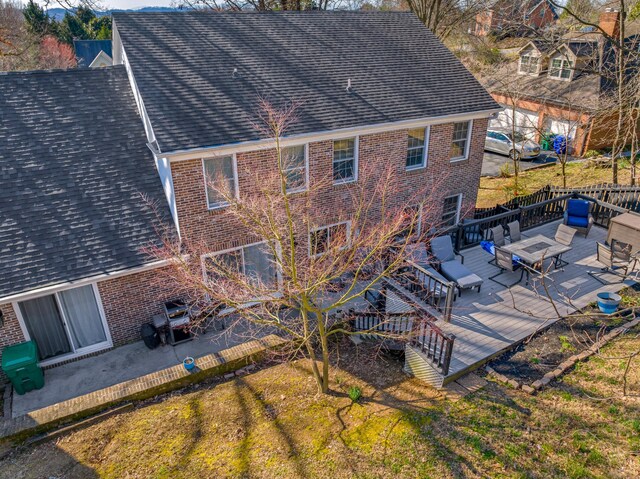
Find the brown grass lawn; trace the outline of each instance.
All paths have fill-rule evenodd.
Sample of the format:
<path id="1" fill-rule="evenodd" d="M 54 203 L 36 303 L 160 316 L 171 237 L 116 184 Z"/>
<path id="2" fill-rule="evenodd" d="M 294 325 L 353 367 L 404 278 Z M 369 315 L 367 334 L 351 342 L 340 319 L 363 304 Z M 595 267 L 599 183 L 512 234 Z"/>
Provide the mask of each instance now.
<path id="1" fill-rule="evenodd" d="M 372 362 L 343 345 L 339 363 L 332 371 L 333 396 L 317 396 L 305 361 L 262 369 L 254 374 L 192 392 L 170 395 L 47 443 L 18 450 L 0 464 L 1 478 L 212 478 L 235 477 L 277 478 L 376 478 L 380 477 L 459 478 L 640 478 L 640 402 L 636 399 L 619 399 L 623 361 L 595 358 L 586 362 L 536 398 L 492 383 L 486 388 L 457 402 L 442 399 L 437 392 L 402 374 L 398 359 L 380 359 Z M 603 352 L 606 356 L 617 357 L 640 346 L 638 331 L 621 338 Z M 633 394 L 640 395 L 640 357 L 636 359 L 629 378 Z M 345 392 L 352 386 L 362 387 L 363 401 L 353 405 Z"/>
<path id="2" fill-rule="evenodd" d="M 611 183 L 612 177 L 611 168 L 589 166 L 587 162 L 567 163 L 567 187 L 586 186 L 601 183 Z M 480 183 L 480 188 L 477 201 L 477 207 L 492 207 L 499 203 L 502 203 L 512 198 L 513 178 L 496 178 L 482 177 Z M 531 193 L 547 185 L 562 186 L 561 165 L 552 166 L 530 170 L 520 174 L 519 183 L 521 194 Z M 619 184 L 629 184 L 630 178 L 630 171 L 627 163 L 621 162 L 619 173 Z"/>

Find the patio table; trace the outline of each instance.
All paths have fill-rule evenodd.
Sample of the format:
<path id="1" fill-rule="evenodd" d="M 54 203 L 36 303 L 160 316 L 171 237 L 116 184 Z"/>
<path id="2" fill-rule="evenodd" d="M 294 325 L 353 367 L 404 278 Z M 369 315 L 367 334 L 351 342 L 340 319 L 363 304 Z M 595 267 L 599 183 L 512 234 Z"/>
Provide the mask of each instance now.
<path id="1" fill-rule="evenodd" d="M 500 248 L 519 257 L 521 261 L 535 268 L 535 265 L 541 263 L 543 259 L 555 259 L 573 248 L 559 243 L 554 240 L 543 235 L 538 235 L 513 243 L 511 243 Z"/>

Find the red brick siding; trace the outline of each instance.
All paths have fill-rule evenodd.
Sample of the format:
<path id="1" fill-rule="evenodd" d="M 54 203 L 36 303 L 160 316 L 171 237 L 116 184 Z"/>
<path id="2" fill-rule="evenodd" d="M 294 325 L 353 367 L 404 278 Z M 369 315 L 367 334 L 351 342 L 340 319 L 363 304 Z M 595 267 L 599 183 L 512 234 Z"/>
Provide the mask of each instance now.
<path id="1" fill-rule="evenodd" d="M 149 270 L 99 282 L 98 287 L 113 343 L 117 346 L 140 339 L 140 328 L 143 323 L 151 322 L 153 315 L 163 313 L 163 302 L 174 298 L 172 286 L 167 283 L 166 278 L 159 270 Z"/>
<path id="2" fill-rule="evenodd" d="M 396 166 L 401 186 L 397 192 L 395 200 L 402 203 L 417 189 L 429 189 L 436 184 L 442 197 L 463 192 L 463 212 L 467 215 L 472 215 L 477 195 L 488 119 L 474 120 L 468 160 L 451 163 L 450 154 L 453 124 L 431 125 L 427 168 L 406 172 L 405 168 L 407 141 L 407 129 L 359 136 L 359 169 L 391 163 Z M 207 211 L 205 184 L 201 159 L 172 163 L 172 171 L 179 224 L 183 238 L 193 241 L 205 241 L 212 252 L 254 242 L 259 239 L 247 237 L 247 232 L 242 228 L 223 210 Z M 255 182 L 262 172 L 266 173 L 276 169 L 275 150 L 271 149 L 237 154 L 237 161 L 239 192 L 243 195 L 257 188 Z M 314 222 L 318 225 L 330 224 L 348 217 L 350 199 L 349 184 L 328 186 L 323 192 L 316 192 L 322 199 L 318 204 L 318 215 Z M 333 142 L 328 140 L 309 143 L 309 180 L 312 185 L 332 175 Z M 441 197 L 433 208 L 441 208 Z"/>
<path id="3" fill-rule="evenodd" d="M 25 341 L 25 338 L 23 334 L 14 310 L 11 304 L 2 304 L 0 307 L 0 311 L 2 311 L 4 320 L 4 325 L 0 329 L 0 360 L 1 362 L 2 348 Z M 0 383 L 8 381 L 7 380 L 6 376 L 0 368 Z"/>

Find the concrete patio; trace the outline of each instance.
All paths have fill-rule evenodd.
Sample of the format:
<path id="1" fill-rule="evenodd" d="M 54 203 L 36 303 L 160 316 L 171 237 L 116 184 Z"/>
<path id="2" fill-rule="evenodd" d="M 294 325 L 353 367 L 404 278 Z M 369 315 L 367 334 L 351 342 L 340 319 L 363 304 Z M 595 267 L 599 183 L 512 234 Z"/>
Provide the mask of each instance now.
<path id="1" fill-rule="evenodd" d="M 143 376 L 181 364 L 184 358 L 188 356 L 196 358 L 215 353 L 246 342 L 249 338 L 236 325 L 233 335 L 227 331 L 212 331 L 199 335 L 192 340 L 175 346 L 167 345 L 150 350 L 141 341 L 119 347 L 91 357 L 50 368 L 45 370 L 45 386 L 39 390 L 34 390 L 20 396 L 13 391 L 12 400 L 12 417 L 17 417 L 36 410 Z"/>

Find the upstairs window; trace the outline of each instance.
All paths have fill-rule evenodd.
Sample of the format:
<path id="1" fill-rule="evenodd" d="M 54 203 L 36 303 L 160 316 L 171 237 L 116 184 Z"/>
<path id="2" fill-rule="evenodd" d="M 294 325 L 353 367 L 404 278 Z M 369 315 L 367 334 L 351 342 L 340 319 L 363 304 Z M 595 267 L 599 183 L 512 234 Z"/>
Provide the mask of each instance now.
<path id="1" fill-rule="evenodd" d="M 471 121 L 454 123 L 451 150 L 451 156 L 450 154 L 451 161 L 455 161 L 464 160 L 468 158 L 471 128 Z"/>
<path id="2" fill-rule="evenodd" d="M 282 148 L 281 156 L 282 155 L 283 168 L 286 178 L 287 193 L 291 193 L 306 190 L 307 186 L 307 158 L 305 145 Z"/>
<path id="3" fill-rule="evenodd" d="M 333 143 L 333 177 L 334 183 L 345 183 L 357 180 L 356 179 L 357 169 L 357 143 L 356 138 L 348 138 L 350 139 L 335 140 Z"/>
<path id="4" fill-rule="evenodd" d="M 426 166 L 429 137 L 429 127 L 425 128 L 409 130 L 408 135 L 408 145 L 406 161 L 406 169 L 408 170 L 422 168 Z"/>
<path id="5" fill-rule="evenodd" d="M 225 197 L 237 197 L 237 176 L 235 160 L 233 156 L 224 156 L 226 157 L 212 158 L 203 160 L 207 203 L 209 209 L 215 209 L 223 207 L 229 204 Z"/>
<path id="6" fill-rule="evenodd" d="M 337 224 L 320 227 L 310 232 L 310 256 L 319 256 L 325 253 L 331 248 L 342 245 L 342 248 L 348 246 L 350 230 L 350 222 L 342 222 Z"/>
<path id="7" fill-rule="evenodd" d="M 519 72 L 525 74 L 537 74 L 539 70 L 539 58 L 534 56 L 528 55 L 523 55 L 520 57 Z"/>
<path id="8" fill-rule="evenodd" d="M 572 64 L 570 60 L 563 59 L 559 58 L 554 58 L 551 62 L 551 66 L 549 70 L 549 76 L 556 78 L 563 79 L 570 79 L 572 74 Z"/>

